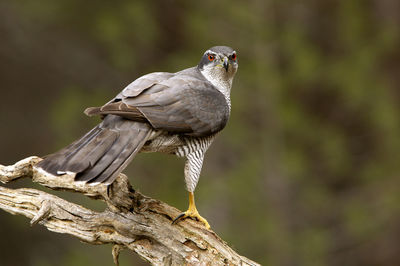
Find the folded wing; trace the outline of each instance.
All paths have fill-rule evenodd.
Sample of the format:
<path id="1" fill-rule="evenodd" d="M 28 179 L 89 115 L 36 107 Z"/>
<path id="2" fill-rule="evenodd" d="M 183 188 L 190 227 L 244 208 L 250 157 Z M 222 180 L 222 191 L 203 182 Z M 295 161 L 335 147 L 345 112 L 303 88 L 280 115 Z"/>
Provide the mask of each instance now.
<path id="1" fill-rule="evenodd" d="M 225 98 L 213 85 L 203 78 L 190 75 L 163 73 L 153 73 L 140 78 L 142 81 L 134 81 L 115 98 L 104 106 L 88 108 L 85 112 L 88 115 L 101 115 L 114 114 L 134 121 L 147 122 L 155 129 L 164 130 L 174 133 L 181 133 L 187 135 L 200 137 L 209 135 L 220 131 L 226 124 L 229 117 L 229 108 Z"/>

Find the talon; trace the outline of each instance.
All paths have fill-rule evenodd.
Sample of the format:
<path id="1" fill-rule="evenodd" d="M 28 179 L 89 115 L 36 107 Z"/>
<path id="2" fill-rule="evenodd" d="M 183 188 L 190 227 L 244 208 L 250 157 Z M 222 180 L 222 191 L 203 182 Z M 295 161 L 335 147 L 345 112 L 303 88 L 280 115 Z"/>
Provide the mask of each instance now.
<path id="1" fill-rule="evenodd" d="M 192 218 L 199 221 L 204 224 L 207 229 L 210 229 L 210 226 L 206 219 L 201 216 L 200 215 L 197 210 L 195 204 L 194 199 L 194 195 L 191 191 L 189 194 L 189 207 L 187 211 L 182 213 L 179 215 L 173 220 L 172 224 L 176 224 L 179 220 L 184 219 L 188 217 Z"/>
<path id="2" fill-rule="evenodd" d="M 172 224 L 175 224 L 181 219 L 187 218 L 185 217 L 186 213 L 184 212 L 180 214 L 173 220 Z"/>

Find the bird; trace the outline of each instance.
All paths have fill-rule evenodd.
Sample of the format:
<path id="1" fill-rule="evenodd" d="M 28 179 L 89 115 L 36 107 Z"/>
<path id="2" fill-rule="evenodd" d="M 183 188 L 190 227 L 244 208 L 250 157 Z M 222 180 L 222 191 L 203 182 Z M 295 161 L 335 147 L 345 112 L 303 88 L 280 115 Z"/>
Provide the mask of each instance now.
<path id="1" fill-rule="evenodd" d="M 184 178 L 189 197 L 189 206 L 187 210 L 179 215 L 173 220 L 173 224 L 189 217 L 203 223 L 206 228 L 211 229 L 208 221 L 199 214 L 195 204 L 194 192 L 199 179 L 205 153 L 219 132 L 226 126 L 231 110 L 230 94 L 233 80 L 238 68 L 238 57 L 236 51 L 227 46 L 214 46 L 204 52 L 198 65 L 175 73 L 163 72 L 155 72 L 139 77 L 122 90 L 117 96 L 102 106 L 98 107 L 89 107 L 83 112 L 89 116 L 100 116 L 102 120 L 99 124 L 79 139 L 59 151 L 47 156 L 34 167 L 40 170 L 58 176 L 69 174 L 74 175 L 74 181 L 96 185 L 100 183 L 111 184 L 139 152 L 158 152 L 170 154 L 185 158 L 184 173 Z"/>

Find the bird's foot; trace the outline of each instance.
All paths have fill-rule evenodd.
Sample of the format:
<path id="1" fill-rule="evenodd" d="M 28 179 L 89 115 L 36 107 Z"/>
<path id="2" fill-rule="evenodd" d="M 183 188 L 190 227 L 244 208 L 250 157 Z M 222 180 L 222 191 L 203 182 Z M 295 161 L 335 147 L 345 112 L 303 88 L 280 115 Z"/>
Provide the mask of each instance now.
<path id="1" fill-rule="evenodd" d="M 188 217 L 199 221 L 204 224 L 207 229 L 210 229 L 210 226 L 206 219 L 201 216 L 200 215 L 197 210 L 197 209 L 192 210 L 194 209 L 189 208 L 186 212 L 184 212 L 179 215 L 173 220 L 172 224 L 174 224 L 183 219 L 188 218 Z"/>

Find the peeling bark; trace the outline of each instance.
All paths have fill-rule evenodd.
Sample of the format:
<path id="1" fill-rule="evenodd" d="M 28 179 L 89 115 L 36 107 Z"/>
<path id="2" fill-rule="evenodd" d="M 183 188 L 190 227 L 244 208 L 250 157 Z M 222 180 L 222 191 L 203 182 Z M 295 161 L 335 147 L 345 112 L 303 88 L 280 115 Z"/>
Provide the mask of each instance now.
<path id="1" fill-rule="evenodd" d="M 188 219 L 181 221 L 176 225 L 171 224 L 173 218 L 178 215 L 180 211 L 162 202 L 145 196 L 133 190 L 126 176 L 121 174 L 111 186 L 100 184 L 94 186 L 83 183 L 75 182 L 73 176 L 66 175 L 59 177 L 38 170 L 33 166 L 42 159 L 33 156 L 20 161 L 13 165 L 7 166 L 0 165 L 0 182 L 7 183 L 20 178 L 30 178 L 35 182 L 55 190 L 67 190 L 82 193 L 92 198 L 104 200 L 108 207 L 102 212 L 96 212 L 53 195 L 39 190 L 26 188 L 12 189 L 0 186 L 0 208 L 10 213 L 23 215 L 31 219 L 31 225 L 40 224 L 46 227 L 50 231 L 69 234 L 81 240 L 91 244 L 113 244 L 112 254 L 114 261 L 118 266 L 118 255 L 122 249 L 128 249 L 134 252 L 147 261 L 154 265 L 258 265 L 258 264 L 236 253 L 219 237 L 212 231 L 207 229 L 199 222 Z"/>

